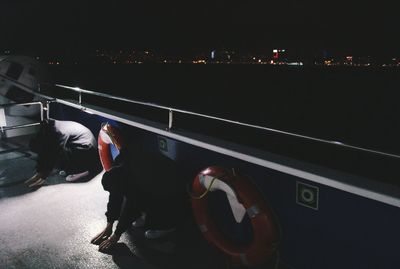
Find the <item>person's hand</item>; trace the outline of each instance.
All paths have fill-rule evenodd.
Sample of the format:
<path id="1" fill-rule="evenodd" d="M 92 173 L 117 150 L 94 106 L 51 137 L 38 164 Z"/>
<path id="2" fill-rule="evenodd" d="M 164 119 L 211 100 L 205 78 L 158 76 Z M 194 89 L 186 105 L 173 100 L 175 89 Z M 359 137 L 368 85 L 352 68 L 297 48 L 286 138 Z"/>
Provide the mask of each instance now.
<path id="1" fill-rule="evenodd" d="M 112 233 L 112 223 L 108 223 L 105 229 L 94 237 L 91 241 L 92 244 L 96 244 L 97 245 L 108 239 Z"/>
<path id="2" fill-rule="evenodd" d="M 39 180 L 42 176 L 40 173 L 35 173 L 35 175 L 34 175 L 30 178 L 28 180 L 24 181 L 24 184 L 28 185 Z"/>
<path id="3" fill-rule="evenodd" d="M 119 240 L 120 237 L 118 236 L 114 233 L 113 235 L 106 240 L 102 242 L 99 246 L 99 251 L 104 251 L 108 250 L 114 246 Z"/>

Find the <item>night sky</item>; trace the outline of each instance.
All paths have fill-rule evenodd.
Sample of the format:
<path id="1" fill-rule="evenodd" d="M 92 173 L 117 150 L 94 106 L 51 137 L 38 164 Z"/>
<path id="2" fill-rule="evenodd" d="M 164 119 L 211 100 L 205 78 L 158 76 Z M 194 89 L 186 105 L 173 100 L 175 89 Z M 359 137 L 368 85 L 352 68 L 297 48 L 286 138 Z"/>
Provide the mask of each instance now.
<path id="1" fill-rule="evenodd" d="M 119 3 L 115 0 L 104 3 L 81 1 L 33 1 L 1 0 L 0 5 L 0 22 L 2 29 L 0 49 L 46 52 L 85 51 L 97 48 L 145 48 L 181 52 L 214 48 L 228 48 L 248 50 L 259 50 L 265 48 L 280 46 L 292 49 L 336 49 L 369 54 L 382 50 L 386 53 L 399 54 L 398 19 L 394 1 L 328 1 L 312 0 L 308 1 L 292 0 L 275 1 L 261 0 L 233 0 L 229 1 L 211 0 L 130 1 L 130 3 Z"/>

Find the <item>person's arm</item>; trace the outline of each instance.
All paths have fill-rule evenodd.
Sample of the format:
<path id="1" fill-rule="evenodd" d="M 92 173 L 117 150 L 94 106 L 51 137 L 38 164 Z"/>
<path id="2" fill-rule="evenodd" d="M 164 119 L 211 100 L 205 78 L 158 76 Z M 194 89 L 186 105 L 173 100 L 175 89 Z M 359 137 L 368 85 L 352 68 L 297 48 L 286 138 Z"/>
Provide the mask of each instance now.
<path id="1" fill-rule="evenodd" d="M 114 234 L 110 236 L 111 237 L 107 239 L 102 242 L 99 246 L 99 250 L 102 251 L 110 249 L 113 246 L 118 242 L 121 237 L 122 233 L 125 232 L 132 223 L 135 220 L 140 216 L 141 212 L 137 207 L 137 203 L 134 203 L 134 202 L 127 199 L 124 204 L 122 210 L 120 218 L 119 217 L 117 227 L 115 230 Z"/>
<path id="2" fill-rule="evenodd" d="M 122 233 L 126 231 L 133 222 L 134 221 L 140 216 L 142 212 L 141 211 L 138 207 L 137 205 L 138 203 L 137 202 L 132 200 L 133 199 L 126 199 L 117 225 L 114 234 L 119 237 L 123 234 Z"/>
<path id="3" fill-rule="evenodd" d="M 107 223 L 112 223 L 117 220 L 118 220 L 120 216 L 123 203 L 123 195 L 118 193 L 110 193 L 109 195 L 109 199 L 107 205 L 107 210 L 105 214 L 107 219 Z"/>
<path id="4" fill-rule="evenodd" d="M 135 219 L 136 220 L 141 214 L 141 212 L 137 206 L 137 204 L 132 201 L 128 199 L 126 199 L 115 231 L 108 239 L 103 241 L 99 246 L 99 251 L 104 251 L 109 249 L 115 245 L 119 240 L 123 232 L 125 232 Z"/>
<path id="5" fill-rule="evenodd" d="M 107 224 L 104 230 L 102 231 L 94 237 L 91 241 L 92 244 L 100 244 L 106 240 L 111 236 L 114 221 L 118 219 L 120 214 L 123 200 L 123 196 L 118 194 L 112 193 L 110 193 L 109 198 L 109 200 L 107 206 L 107 210 L 105 214 L 107 218 Z"/>

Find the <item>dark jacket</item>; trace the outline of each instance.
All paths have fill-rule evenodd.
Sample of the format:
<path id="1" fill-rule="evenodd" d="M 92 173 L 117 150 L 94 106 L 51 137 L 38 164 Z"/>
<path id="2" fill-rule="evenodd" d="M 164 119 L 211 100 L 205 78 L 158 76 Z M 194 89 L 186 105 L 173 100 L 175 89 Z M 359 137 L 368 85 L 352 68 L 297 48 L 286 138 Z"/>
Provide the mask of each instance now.
<path id="1" fill-rule="evenodd" d="M 138 146 L 136 148 L 122 151 L 116 160 L 112 169 L 103 175 L 102 183 L 105 190 L 110 192 L 106 215 L 108 222 L 118 220 L 118 224 L 115 233 L 121 235 L 142 212 L 146 212 L 146 223 L 155 228 L 170 228 L 177 225 L 185 214 L 187 210 L 188 202 L 185 191 L 185 186 L 176 164 L 174 161 L 160 154 L 153 154 L 147 153 Z"/>
<path id="2" fill-rule="evenodd" d="M 135 186 L 126 163 L 125 151 L 121 151 L 115 160 L 112 169 L 104 173 L 102 179 L 103 189 L 109 192 L 109 197 L 107 205 L 107 210 L 105 214 L 107 218 L 108 223 L 118 220 L 118 222 L 115 233 L 120 236 L 129 226 L 134 220 L 140 216 L 141 212 L 140 200 L 138 196 L 141 195 L 137 188 Z"/>

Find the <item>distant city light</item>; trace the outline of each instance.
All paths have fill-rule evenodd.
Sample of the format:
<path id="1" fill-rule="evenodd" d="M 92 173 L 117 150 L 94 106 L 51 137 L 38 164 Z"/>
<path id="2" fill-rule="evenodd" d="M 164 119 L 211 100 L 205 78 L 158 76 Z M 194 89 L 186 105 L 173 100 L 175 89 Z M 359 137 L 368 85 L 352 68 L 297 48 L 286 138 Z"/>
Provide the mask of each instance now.
<path id="1" fill-rule="evenodd" d="M 296 66 L 301 66 L 304 64 L 301 62 L 290 62 L 288 63 L 287 64 L 287 65 Z"/>
<path id="2" fill-rule="evenodd" d="M 162 54 L 159 52 L 151 50 L 135 50 L 131 49 L 123 50 L 114 50 L 100 49 L 94 50 L 87 59 L 68 58 L 68 56 L 58 55 L 57 57 L 41 55 L 35 56 L 36 59 L 53 66 L 91 63 L 102 64 L 140 64 L 144 63 L 165 64 L 254 64 L 266 64 L 284 66 L 301 66 L 305 65 L 328 66 L 345 66 L 354 68 L 374 66 L 379 67 L 400 67 L 400 58 L 392 56 L 384 58 L 382 57 L 376 59 L 370 55 L 348 55 L 337 52 L 333 53 L 325 50 L 319 53 L 310 54 L 301 56 L 282 48 L 274 48 L 274 49 L 255 52 L 241 52 L 228 49 L 218 50 L 214 49 L 207 52 L 202 52 L 194 53 L 190 56 L 174 55 Z M 10 50 L 3 51 L 4 53 Z"/>

